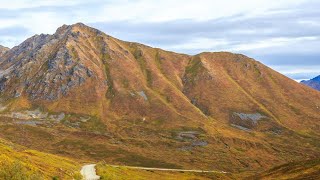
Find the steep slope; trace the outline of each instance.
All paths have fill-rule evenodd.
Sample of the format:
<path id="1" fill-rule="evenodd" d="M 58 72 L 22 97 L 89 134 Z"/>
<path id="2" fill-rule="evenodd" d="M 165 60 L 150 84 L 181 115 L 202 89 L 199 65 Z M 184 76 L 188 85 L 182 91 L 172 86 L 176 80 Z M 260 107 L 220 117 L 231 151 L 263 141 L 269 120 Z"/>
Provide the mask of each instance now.
<path id="1" fill-rule="evenodd" d="M 310 87 L 320 91 L 320 76 L 318 76 L 314 78 L 306 81 L 306 80 L 301 81 L 301 83 L 306 85 Z"/>
<path id="2" fill-rule="evenodd" d="M 193 56 L 170 52 L 136 43 L 122 41 L 80 23 L 71 26 L 63 25 L 52 35 L 36 35 L 10 50 L 0 57 L 0 77 L 1 105 L 0 136 L 22 145 L 43 151 L 86 160 L 97 161 L 105 160 L 107 163 L 155 167 L 215 169 L 229 171 L 266 170 L 273 164 L 282 164 L 289 161 L 320 157 L 320 119 L 319 115 L 320 93 L 293 81 L 258 62 L 243 55 L 224 52 L 216 53 L 203 53 Z"/>
<path id="3" fill-rule="evenodd" d="M 254 129 L 262 131 L 270 131 L 276 133 L 281 133 L 281 128 L 285 128 L 296 131 L 319 134 L 320 129 L 319 108 L 319 93 L 302 86 L 297 83 L 254 60 L 242 55 L 227 53 L 203 53 L 198 56 L 197 64 L 194 63 L 190 65 L 193 70 L 189 74 L 187 69 L 187 79 L 184 86 L 187 96 L 191 99 L 208 114 L 218 120 L 229 120 L 230 123 L 250 129 Z M 305 93 L 307 93 L 308 97 L 304 97 Z"/>
<path id="4" fill-rule="evenodd" d="M 6 97 L 25 97 L 30 99 L 34 102 L 45 105 L 50 109 L 68 111 L 78 113 L 86 112 L 92 115 L 102 116 L 106 109 L 110 109 L 114 113 L 121 112 L 121 115 L 128 114 L 127 116 L 131 118 L 154 114 L 158 117 L 164 114 L 174 116 L 179 116 L 184 112 L 186 116 L 191 113 L 198 114 L 197 110 L 177 89 L 182 87 L 180 78 L 183 72 L 183 65 L 188 61 L 188 56 L 178 55 L 168 64 L 170 69 L 169 77 L 165 77 L 158 68 L 156 61 L 157 50 L 133 43 L 126 43 L 108 36 L 94 29 L 87 27 L 82 24 L 77 24 L 73 26 L 64 26 L 58 29 L 54 35 L 37 35 L 27 40 L 20 45 L 15 47 L 4 56 L 1 64 L 2 70 L 1 89 Z M 150 91 L 152 86 L 159 86 L 164 83 L 167 85 L 158 91 Z M 162 91 L 172 91 L 172 97 L 166 97 Z M 188 106 L 188 111 L 177 111 L 177 107 L 183 110 L 184 106 Z M 180 103 L 172 103 L 172 105 L 167 102 L 170 98 Z M 52 100 L 56 100 L 55 107 L 52 107 Z M 181 105 L 180 101 L 184 101 L 187 105 Z M 167 79 L 173 76 L 172 82 Z M 168 52 L 169 56 L 175 55 Z M 154 101 L 154 103 L 148 103 L 148 101 Z"/>
<path id="5" fill-rule="evenodd" d="M 319 179 L 320 177 L 320 160 L 318 159 L 314 159 L 312 160 L 306 160 L 297 162 L 293 162 L 289 163 L 279 166 L 273 168 L 267 171 L 251 177 L 246 179 L 293 179 L 297 180 L 310 179 Z"/>
<path id="6" fill-rule="evenodd" d="M 5 52 L 9 50 L 10 49 L 1 45 L 0 46 L 0 56 L 2 56 Z"/>

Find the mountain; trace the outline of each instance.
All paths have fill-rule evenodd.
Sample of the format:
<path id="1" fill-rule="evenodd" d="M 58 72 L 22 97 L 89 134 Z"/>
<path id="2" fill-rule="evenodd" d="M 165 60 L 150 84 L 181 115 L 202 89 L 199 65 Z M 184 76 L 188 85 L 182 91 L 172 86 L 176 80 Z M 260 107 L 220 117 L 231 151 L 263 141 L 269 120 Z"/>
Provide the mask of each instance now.
<path id="1" fill-rule="evenodd" d="M 310 87 L 320 91 L 320 76 L 318 76 L 314 78 L 306 81 L 306 80 L 301 81 L 301 83 L 306 85 Z"/>
<path id="2" fill-rule="evenodd" d="M 0 45 L 0 56 L 2 56 L 5 52 L 9 50 L 9 48 L 5 47 Z"/>
<path id="3" fill-rule="evenodd" d="M 116 164 L 155 167 L 221 170 L 232 172 L 255 172 L 269 169 L 274 165 L 320 156 L 320 119 L 319 115 L 320 93 L 290 79 L 247 56 L 225 52 L 205 52 L 193 56 L 171 52 L 137 43 L 122 41 L 81 23 L 71 25 L 63 25 L 52 35 L 35 35 L 0 56 L 0 90 L 1 94 L 0 109 L 0 137 L 29 148 L 91 162 L 103 161 L 110 164 Z"/>

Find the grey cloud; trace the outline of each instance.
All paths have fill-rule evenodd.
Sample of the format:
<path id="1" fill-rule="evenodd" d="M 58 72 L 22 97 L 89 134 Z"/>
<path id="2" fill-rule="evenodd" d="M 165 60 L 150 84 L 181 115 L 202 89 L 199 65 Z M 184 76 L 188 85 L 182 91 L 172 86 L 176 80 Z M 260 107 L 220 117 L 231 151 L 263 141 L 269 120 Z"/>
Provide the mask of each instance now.
<path id="1" fill-rule="evenodd" d="M 154 45 L 169 45 L 187 42 L 195 38 L 225 39 L 232 45 L 237 44 L 244 44 L 272 38 L 293 38 L 311 36 L 320 36 L 320 25 L 316 26 L 311 24 L 303 24 L 302 21 L 320 23 L 320 11 L 316 10 L 310 10 L 294 9 L 296 10 L 284 11 L 280 11 L 280 10 L 263 15 L 252 17 L 248 17 L 244 14 L 240 14 L 235 16 L 206 21 L 182 20 L 166 22 L 143 22 L 139 23 L 125 22 L 109 22 L 91 23 L 91 25 L 113 35 L 130 40 L 144 42 Z"/>
<path id="2" fill-rule="evenodd" d="M 246 54 L 248 55 L 259 61 L 260 61 L 269 66 L 280 72 L 282 72 L 287 76 L 293 79 L 301 80 L 302 79 L 310 79 L 316 76 L 320 75 L 320 52 L 319 54 L 301 55 L 284 54 L 268 55 L 254 55 Z"/>
<path id="3" fill-rule="evenodd" d="M 270 11 L 266 14 L 251 17 L 246 14 L 239 14 L 235 16 L 206 21 L 180 20 L 176 21 L 152 23 L 148 22 L 135 23 L 129 22 L 108 22 L 92 23 L 91 25 L 121 39 L 132 41 L 136 41 L 159 47 L 169 47 L 175 45 L 184 44 L 200 38 L 212 39 L 212 41 L 223 39 L 227 43 L 212 47 L 206 47 L 206 45 L 189 49 L 185 48 L 177 49 L 168 49 L 190 54 L 195 54 L 204 51 L 227 50 L 234 46 L 266 41 L 272 38 L 288 38 L 315 37 L 320 37 L 320 24 L 316 24 L 320 21 L 320 11 L 312 7 L 305 7 L 302 4 L 299 8 L 287 10 L 281 9 Z M 313 42 L 306 41 L 299 45 L 297 42 L 289 47 L 271 47 L 255 50 L 239 51 L 239 53 L 243 53 L 257 59 L 270 66 L 283 66 L 284 68 L 289 65 L 296 69 L 303 65 L 320 66 L 320 54 L 318 51 L 319 38 Z M 313 73 L 287 74 L 289 77 L 302 79 L 309 78 L 316 74 L 320 74 L 320 70 Z M 309 23 L 307 22 L 314 22 L 315 24 Z"/>
<path id="4" fill-rule="evenodd" d="M 318 54 L 303 55 L 287 54 L 267 55 L 252 55 L 255 59 L 262 60 L 263 60 L 264 63 L 269 65 L 272 66 L 290 65 L 294 66 L 301 65 L 307 66 L 318 65 L 320 66 L 320 53 Z"/>
<path id="5" fill-rule="evenodd" d="M 264 15 L 255 15 L 251 17 L 246 14 L 239 14 L 235 16 L 227 17 L 205 21 L 184 20 L 180 20 L 165 22 L 145 22 L 140 18 L 136 23 L 124 21 L 91 23 L 85 22 L 104 31 L 109 34 L 125 40 L 142 42 L 150 45 L 163 47 L 186 43 L 198 38 L 221 39 L 228 41 L 228 45 L 232 46 L 238 44 L 242 44 L 251 43 L 269 38 L 284 37 L 320 36 L 320 27 L 309 24 L 301 24 L 302 20 L 307 21 L 320 22 L 320 12 L 315 7 L 320 4 L 314 0 L 312 8 L 309 4 L 302 5 L 298 8 L 289 10 L 285 9 L 274 10 Z M 0 19 L 10 18 L 14 18 L 25 13 L 46 12 L 53 12 L 67 17 L 74 16 L 75 10 L 82 10 L 88 12 L 100 11 L 101 4 L 97 1 L 90 2 L 82 1 L 84 2 L 73 6 L 44 6 L 32 8 L 28 8 L 13 10 L 0 9 Z M 199 47 L 199 50 L 204 49 L 213 50 L 209 47 Z M 113 1 L 108 1 L 103 4 L 111 3 Z M 183 50 L 187 53 L 191 53 L 190 52 Z M 228 46 L 222 48 L 228 48 Z"/>
<path id="6" fill-rule="evenodd" d="M 309 3 L 301 4 L 299 7 L 287 9 L 276 9 L 260 15 L 240 14 L 234 16 L 204 21 L 197 21 L 189 19 L 179 20 L 164 22 L 146 22 L 142 19 L 139 19 L 135 22 L 128 21 L 94 22 L 94 20 L 85 23 L 120 39 L 144 43 L 153 46 L 190 54 L 195 54 L 204 51 L 214 51 L 227 50 L 234 46 L 241 45 L 252 44 L 259 42 L 267 41 L 273 38 L 289 38 L 312 37 L 320 37 L 320 12 L 317 8 L 320 6 L 320 2 L 314 0 Z M 318 47 L 319 43 L 319 38 L 311 42 L 306 41 L 301 45 L 296 45 L 288 47 L 275 47 L 263 48 L 256 50 L 239 51 L 239 53 L 243 53 L 260 60 L 265 64 L 273 66 L 279 65 L 283 66 L 290 65 L 295 65 L 298 69 L 300 65 L 320 65 L 320 55 Z M 9 18 L 13 19 L 26 13 L 43 12 L 51 12 L 68 17 L 76 16 L 76 10 L 87 12 L 101 11 L 100 3 L 98 1 L 90 2 L 82 1 L 84 2 L 73 6 L 46 6 L 13 10 L 0 9 L 0 19 L 5 19 Z M 205 44 L 198 47 L 186 48 L 182 46 L 179 48 L 179 45 L 183 45 L 202 38 L 214 41 L 222 40 L 226 43 L 210 47 Z M 13 28 L 0 29 L 0 35 L 20 35 L 27 31 L 21 27 L 11 27 Z M 171 49 L 174 45 L 178 48 Z"/>
<path id="7" fill-rule="evenodd" d="M 290 73 L 284 74 L 288 77 L 293 78 L 291 79 L 301 80 L 310 79 L 314 77 L 319 76 L 319 72 L 302 72 L 300 73 Z"/>
<path id="8" fill-rule="evenodd" d="M 12 19 L 23 16 L 29 13 L 33 13 L 50 12 L 61 15 L 65 15 L 66 19 L 74 16 L 75 11 L 84 11 L 82 12 L 98 11 L 102 9 L 100 4 L 102 3 L 97 0 L 94 0 L 90 1 L 78 1 L 78 3 L 73 5 L 45 5 L 26 8 L 12 9 L 5 9 L 0 7 L 0 19 Z M 103 2 L 106 3 L 111 2 L 111 0 L 107 0 Z"/>
<path id="9" fill-rule="evenodd" d="M 12 27 L 2 28 L 0 30 L 0 36 L 7 36 L 16 37 L 23 36 L 23 37 L 30 32 L 29 31 L 27 28 L 20 26 L 10 26 Z"/>

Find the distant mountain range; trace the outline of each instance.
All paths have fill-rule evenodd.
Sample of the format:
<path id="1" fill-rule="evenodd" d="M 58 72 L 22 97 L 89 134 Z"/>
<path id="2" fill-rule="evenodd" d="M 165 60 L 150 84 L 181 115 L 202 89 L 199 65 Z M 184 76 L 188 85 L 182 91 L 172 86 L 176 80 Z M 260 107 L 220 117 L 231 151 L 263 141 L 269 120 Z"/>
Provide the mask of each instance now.
<path id="1" fill-rule="evenodd" d="M 313 88 L 320 91 L 320 75 L 314 78 L 309 80 L 305 80 L 301 81 L 301 83 Z"/>
<path id="2" fill-rule="evenodd" d="M 82 162 L 99 162 L 104 161 L 109 164 L 115 164 L 164 168 L 175 168 L 213 170 L 220 170 L 237 173 L 242 172 L 259 172 L 286 163 L 320 157 L 320 119 L 319 115 L 320 93 L 294 81 L 255 60 L 244 55 L 225 52 L 204 52 L 193 56 L 171 52 L 137 43 L 120 40 L 79 22 L 73 25 L 64 25 L 51 35 L 45 34 L 35 35 L 12 49 L 1 47 L 0 62 L 0 138 L 31 149 L 72 158 Z"/>

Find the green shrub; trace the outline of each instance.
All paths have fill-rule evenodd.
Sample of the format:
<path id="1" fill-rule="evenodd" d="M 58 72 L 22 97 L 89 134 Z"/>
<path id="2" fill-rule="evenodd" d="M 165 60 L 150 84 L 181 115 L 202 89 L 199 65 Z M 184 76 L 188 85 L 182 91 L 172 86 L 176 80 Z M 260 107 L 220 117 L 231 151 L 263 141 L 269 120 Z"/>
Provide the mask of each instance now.
<path id="1" fill-rule="evenodd" d="M 83 178 L 83 176 L 79 173 L 75 173 L 73 177 L 74 179 L 75 180 L 82 180 Z"/>

